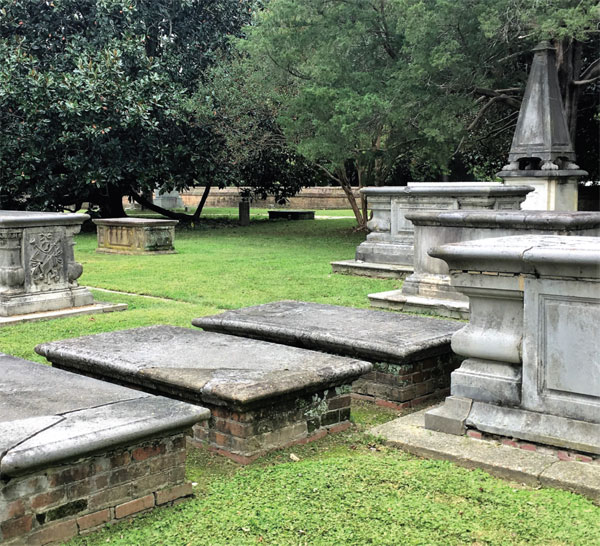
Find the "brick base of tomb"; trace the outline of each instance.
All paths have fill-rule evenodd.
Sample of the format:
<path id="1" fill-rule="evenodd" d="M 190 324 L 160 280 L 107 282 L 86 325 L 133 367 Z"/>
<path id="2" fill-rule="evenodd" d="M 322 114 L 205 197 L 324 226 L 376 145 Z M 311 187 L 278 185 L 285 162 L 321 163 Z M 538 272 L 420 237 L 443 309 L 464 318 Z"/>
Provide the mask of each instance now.
<path id="1" fill-rule="evenodd" d="M 155 439 L 48 468 L 6 481 L 0 480 L 0 542 L 7 545 L 28 544 L 45 544 L 65 541 L 79 534 L 84 535 L 114 521 L 130 517 L 160 505 L 166 506 L 192 494 L 191 484 L 185 482 L 186 434 L 180 433 Z"/>
<path id="2" fill-rule="evenodd" d="M 259 408 L 238 411 L 225 407 L 202 403 L 211 410 L 211 419 L 194 426 L 193 441 L 201 446 L 206 446 L 211 450 L 228 457 L 241 464 L 248 464 L 267 452 L 292 445 L 317 440 L 331 433 L 339 432 L 349 427 L 351 397 L 350 386 L 331 388 L 310 394 L 299 395 L 295 393 L 284 400 L 270 401 L 268 405 Z"/>
<path id="3" fill-rule="evenodd" d="M 374 402 L 379 405 L 396 409 L 401 409 L 417 406 L 429 400 L 438 398 L 449 393 L 450 381 L 450 373 L 460 365 L 461 358 L 451 352 L 441 355 L 405 364 L 374 363 L 374 371 L 365 374 L 352 385 L 355 398 Z"/>

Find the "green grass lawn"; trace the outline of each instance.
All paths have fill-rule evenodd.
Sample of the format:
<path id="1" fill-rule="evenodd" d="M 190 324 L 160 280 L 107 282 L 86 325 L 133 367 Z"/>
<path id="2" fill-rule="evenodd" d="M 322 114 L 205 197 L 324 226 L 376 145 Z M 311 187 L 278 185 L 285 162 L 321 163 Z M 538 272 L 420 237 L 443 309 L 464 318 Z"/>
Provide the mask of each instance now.
<path id="1" fill-rule="evenodd" d="M 275 452 L 246 467 L 201 450 L 191 449 L 188 458 L 188 478 L 195 483 L 195 499 L 172 508 L 161 509 L 75 541 L 71 544 L 169 545 L 322 544 L 600 544 L 600 508 L 580 496 L 548 488 L 537 490 L 493 478 L 483 472 L 466 470 L 445 462 L 423 460 L 383 446 L 365 432 L 369 427 L 398 416 L 395 411 L 355 404 L 352 415 L 355 425 L 350 430 L 309 444 Z M 81 284 L 132 293 L 127 295 L 93 291 L 97 300 L 129 303 L 128 311 L 11 326 L 0 329 L 1 351 L 42 362 L 32 349 L 40 342 L 118 329 L 164 323 L 189 326 L 192 318 L 233 308 L 289 298 L 366 308 L 367 293 L 398 288 L 400 282 L 333 275 L 329 261 L 352 258 L 356 246 L 365 236 L 354 231 L 352 218 L 271 222 L 257 217 L 247 228 L 237 227 L 228 213 L 219 218 L 206 219 L 193 229 L 179 229 L 176 236 L 177 255 L 129 256 L 95 254 L 95 235 L 83 234 L 77 237 L 76 258 L 85 266 Z M 291 452 L 301 460 L 292 463 Z"/>

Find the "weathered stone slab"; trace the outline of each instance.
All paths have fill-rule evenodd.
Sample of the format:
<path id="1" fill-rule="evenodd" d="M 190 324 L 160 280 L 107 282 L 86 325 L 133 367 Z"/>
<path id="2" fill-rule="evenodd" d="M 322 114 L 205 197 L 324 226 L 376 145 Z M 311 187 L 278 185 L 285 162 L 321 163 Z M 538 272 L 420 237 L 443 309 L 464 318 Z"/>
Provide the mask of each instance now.
<path id="1" fill-rule="evenodd" d="M 173 245 L 177 220 L 146 219 L 142 218 L 127 217 L 123 218 L 97 219 L 92 221 L 97 225 L 98 247 L 96 252 L 105 253 L 130 254 L 165 254 L 176 253 Z"/>
<path id="2" fill-rule="evenodd" d="M 373 306 L 408 311 L 418 311 L 456 318 L 469 318 L 468 298 L 451 286 L 447 265 L 441 260 L 427 253 L 430 249 L 444 244 L 514 235 L 535 234 L 586 236 L 600 236 L 600 212 L 580 212 L 481 210 L 477 211 L 465 210 L 453 211 L 413 211 L 407 214 L 407 218 L 414 224 L 415 238 L 414 273 L 405 279 L 402 289 L 368 295 Z"/>
<path id="3" fill-rule="evenodd" d="M 473 402 L 466 424 L 483 431 L 596 454 L 600 454 L 600 383 L 597 379 L 600 373 L 600 342 L 596 334 L 600 305 L 600 237 L 523 235 L 450 244 L 432 250 L 430 254 L 448 263 L 453 286 L 471 299 L 471 322 L 452 337 L 453 351 L 468 358 L 453 375 L 451 390 L 453 396 L 471 398 Z"/>
<path id="4" fill-rule="evenodd" d="M 0 354 L 0 367 L 3 379 L 0 385 L 0 540 L 4 544 L 45 543 L 58 522 L 69 531 L 58 538 L 64 541 L 86 527 L 79 524 L 88 519 L 97 526 L 119 517 L 114 513 L 118 506 L 141 497 L 147 498 L 145 509 L 155 506 L 155 495 L 165 495 L 175 489 L 182 493 L 172 495 L 171 500 L 189 494 L 184 483 L 185 431 L 211 415 L 206 408 L 155 396 L 39 364 Z M 98 517 L 98 510 L 103 510 L 106 516 Z"/>
<path id="5" fill-rule="evenodd" d="M 278 209 L 273 210 L 268 210 L 268 215 L 270 220 L 278 219 L 297 220 L 313 220 L 315 217 L 315 211 L 309 210 L 300 210 Z"/>
<path id="6" fill-rule="evenodd" d="M 90 217 L 86 215 L 13 211 L 0 211 L 0 316 L 5 317 L 91 305 L 93 301 L 92 295 L 86 288 L 78 286 L 77 281 L 82 272 L 82 266 L 75 261 L 73 251 L 74 235 L 79 232 L 82 223 Z"/>
<path id="7" fill-rule="evenodd" d="M 306 439 L 335 425 L 346 424 L 349 417 L 349 397 L 345 396 L 351 382 L 373 368 L 368 362 L 320 353 L 254 340 L 178 327 L 156 326 L 101 334 L 39 345 L 36 349 L 56 366 L 210 407 L 214 415 L 209 428 L 195 430 L 196 440 L 208 440 L 210 446 L 243 462 L 270 449 Z"/>
<path id="8" fill-rule="evenodd" d="M 451 321 L 361 309 L 294 301 L 282 301 L 230 311 L 218 315 L 193 319 L 193 324 L 206 330 L 256 338 L 342 355 L 366 359 L 374 363 L 375 371 L 364 376 L 353 385 L 354 392 L 380 400 L 393 402 L 400 406 L 419 402 L 426 396 L 441 393 L 447 388 L 450 372 L 457 364 L 449 346 L 449 338 L 461 325 Z"/>

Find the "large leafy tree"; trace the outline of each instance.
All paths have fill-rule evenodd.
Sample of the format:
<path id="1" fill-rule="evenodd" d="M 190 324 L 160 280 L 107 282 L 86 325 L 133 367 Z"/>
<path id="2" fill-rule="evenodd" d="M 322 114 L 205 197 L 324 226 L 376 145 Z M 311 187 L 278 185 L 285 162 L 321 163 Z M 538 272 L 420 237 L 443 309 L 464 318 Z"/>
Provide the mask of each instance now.
<path id="1" fill-rule="evenodd" d="M 264 11 L 258 12 L 239 47 L 245 54 L 246 80 L 260 87 L 264 102 L 270 105 L 288 144 L 315 163 L 346 190 L 359 224 L 365 223 L 365 208 L 354 203 L 349 186 L 356 180 L 360 185 L 398 183 L 410 177 L 419 179 L 461 168 L 479 176 L 492 176 L 506 157 L 526 80 L 531 49 L 539 39 L 552 39 L 558 49 L 559 71 L 572 135 L 594 134 L 593 129 L 600 65 L 597 48 L 599 8 L 593 0 L 542 0 L 536 3 L 524 0 L 344 0 L 271 0 Z M 578 146 L 580 159 L 597 154 L 597 124 L 594 136 Z M 595 168 L 581 161 L 583 167 Z"/>
<path id="2" fill-rule="evenodd" d="M 52 1 L 0 0 L 0 127 L 0 207 L 57 209 L 86 202 L 97 204 L 104 216 L 123 215 L 122 198 L 125 194 L 143 201 L 142 194 L 161 187 L 165 191 L 184 188 L 197 181 L 214 183 L 227 174 L 212 159 L 221 142 L 209 126 L 200 124 L 189 114 L 186 103 L 203 73 L 227 47 L 229 36 L 238 34 L 250 16 L 250 2 L 245 0 L 57 0 Z"/>

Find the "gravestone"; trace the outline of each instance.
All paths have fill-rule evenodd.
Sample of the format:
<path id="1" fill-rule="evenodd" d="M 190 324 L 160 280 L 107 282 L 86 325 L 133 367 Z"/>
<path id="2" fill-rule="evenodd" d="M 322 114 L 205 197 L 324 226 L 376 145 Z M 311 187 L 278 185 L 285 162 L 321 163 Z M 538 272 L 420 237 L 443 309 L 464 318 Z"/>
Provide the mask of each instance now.
<path id="1" fill-rule="evenodd" d="M 37 352 L 47 357 L 54 366 L 208 407 L 212 413 L 210 423 L 193 428 L 195 440 L 241 463 L 248 463 L 265 452 L 299 442 L 303 442 L 349 427 L 350 406 L 349 385 L 360 376 L 373 368 L 368 362 L 226 335 L 168 326 L 156 326 L 95 335 L 43 344 L 35 348 Z"/>
<path id="2" fill-rule="evenodd" d="M 509 163 L 496 175 L 504 180 L 506 184 L 526 184 L 535 188 L 527 197 L 521 208 L 533 210 L 577 211 L 579 178 L 588 174 L 575 164 L 575 155 L 570 136 L 562 101 L 556 65 L 556 52 L 549 42 L 542 42 L 534 48 L 534 56 L 509 155 Z"/>
<path id="3" fill-rule="evenodd" d="M 153 204 L 168 210 L 180 209 L 184 209 L 184 204 L 182 199 L 178 191 L 174 190 L 168 192 L 164 192 L 157 191 L 153 200 Z"/>
<path id="4" fill-rule="evenodd" d="M 186 433 L 192 425 L 209 417 L 208 410 L 198 406 L 151 395 L 9 356 L 0 353 L 2 377 L 0 385 L 0 542 L 5 545 L 40 544 L 65 540 L 96 527 L 160 505 L 167 505 L 192 493 L 191 484 L 185 482 Z"/>
<path id="5" fill-rule="evenodd" d="M 305 302 L 282 301 L 229 311 L 218 315 L 196 318 L 191 323 L 206 330 L 259 339 L 371 361 L 374 368 L 352 384 L 354 393 L 382 405 L 402 408 L 415 405 L 444 393 L 449 384 L 449 374 L 459 364 L 449 347 L 450 337 L 461 325 L 451 321 L 364 309 L 359 309 Z"/>
<path id="6" fill-rule="evenodd" d="M 98 246 L 96 251 L 100 253 L 127 254 L 145 254 L 149 255 L 164 254 L 172 254 L 176 252 L 174 248 L 175 226 L 179 222 L 175 220 L 149 219 L 132 217 L 97 219 L 93 220 L 97 227 Z"/>
<path id="7" fill-rule="evenodd" d="M 467 297 L 451 285 L 448 268 L 445 262 L 429 254 L 428 249 L 448 243 L 528 233 L 539 234 L 600 236 L 600 213 L 596 212 L 512 211 L 496 210 L 459 210 L 455 211 L 414 211 L 407 214 L 407 218 L 415 225 L 415 240 L 414 273 L 404 280 L 402 289 L 368 295 L 373 306 L 389 308 L 433 313 L 437 315 L 459 318 L 469 318 L 469 305 Z"/>
<path id="8" fill-rule="evenodd" d="M 482 431 L 600 455 L 600 341 L 597 330 L 600 319 L 600 238 L 539 235 L 523 235 L 450 244 L 433 249 L 430 254 L 447 262 L 454 287 L 471 299 L 471 322 L 452 337 L 453 351 L 467 359 L 452 375 L 451 396 L 442 407 L 426 413 L 426 428 L 457 434 L 464 433 L 465 427 L 472 427 Z"/>
<path id="9" fill-rule="evenodd" d="M 364 188 L 360 191 L 367 197 L 373 216 L 367 225 L 371 231 L 364 242 L 359 245 L 356 250 L 355 260 L 332 262 L 333 272 L 388 278 L 403 278 L 413 273 L 414 243 L 414 227 L 406 215 L 411 212 L 425 210 L 456 210 L 471 209 L 518 210 L 526 195 L 533 190 L 527 186 L 516 186 L 506 187 L 498 183 L 473 182 L 469 183 L 416 183 L 403 187 L 384 187 Z"/>
<path id="10" fill-rule="evenodd" d="M 74 258 L 74 235 L 80 231 L 81 225 L 89 216 L 80 214 L 10 211 L 0 211 L 0 325 L 29 320 L 76 314 L 85 314 L 125 309 L 127 305 L 94 304 L 93 297 L 88 289 L 77 284 L 83 268 Z"/>

